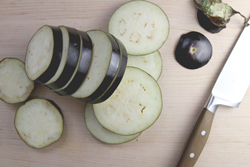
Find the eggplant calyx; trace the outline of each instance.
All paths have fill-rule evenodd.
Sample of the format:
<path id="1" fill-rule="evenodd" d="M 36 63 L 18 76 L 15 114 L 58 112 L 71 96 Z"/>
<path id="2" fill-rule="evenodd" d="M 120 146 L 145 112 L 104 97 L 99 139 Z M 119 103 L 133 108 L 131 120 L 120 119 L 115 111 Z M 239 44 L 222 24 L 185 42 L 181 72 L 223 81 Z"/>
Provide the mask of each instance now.
<path id="1" fill-rule="evenodd" d="M 194 0 L 195 6 L 200 10 L 204 12 L 204 13 L 209 19 L 212 23 L 221 28 L 225 28 L 227 23 L 230 21 L 230 17 L 236 14 L 238 14 L 244 18 L 244 25 L 246 26 L 250 25 L 247 22 L 247 18 L 239 12 L 235 10 L 230 6 L 227 4 L 222 2 L 222 0 Z"/>
<path id="2" fill-rule="evenodd" d="M 189 52 L 192 56 L 193 55 L 198 52 L 198 48 L 196 47 L 190 47 Z"/>

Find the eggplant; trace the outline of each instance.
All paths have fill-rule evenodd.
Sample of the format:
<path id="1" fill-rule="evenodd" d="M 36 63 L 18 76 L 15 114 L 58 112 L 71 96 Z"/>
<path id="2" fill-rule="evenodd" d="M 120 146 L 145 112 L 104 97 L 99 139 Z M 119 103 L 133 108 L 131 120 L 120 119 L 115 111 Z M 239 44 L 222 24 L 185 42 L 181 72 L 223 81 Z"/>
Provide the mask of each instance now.
<path id="1" fill-rule="evenodd" d="M 64 27 L 67 29 L 69 36 L 68 57 L 67 55 L 67 58 L 66 63 L 58 79 L 55 82 L 45 85 L 52 90 L 60 89 L 61 88 L 65 86 L 70 80 L 75 71 L 80 57 L 80 53 L 81 41 L 80 36 L 77 30 L 73 28 L 69 27 Z"/>
<path id="2" fill-rule="evenodd" d="M 99 103 L 104 101 L 108 99 L 113 93 L 116 89 L 120 83 L 124 75 L 126 68 L 128 59 L 127 52 L 125 47 L 121 42 L 121 41 L 116 38 L 113 36 L 112 36 L 118 45 L 120 50 L 120 62 L 119 69 L 116 74 L 116 75 L 113 80 L 109 87 L 106 90 L 100 97 L 90 102 L 90 103 L 94 104 L 95 103 Z"/>
<path id="3" fill-rule="evenodd" d="M 133 135 L 128 135 L 126 136 L 113 133 L 103 127 L 98 121 L 95 116 L 93 109 L 93 105 L 88 103 L 87 103 L 85 107 L 84 116 L 86 126 L 90 133 L 97 139 L 105 143 L 110 144 L 120 144 L 131 141 L 132 140 L 138 137 L 142 133 L 138 133 Z"/>
<path id="4" fill-rule="evenodd" d="M 90 67 L 89 72 L 86 77 L 79 89 L 74 93 L 73 92 L 72 96 L 79 99 L 83 101 L 89 102 L 92 101 L 102 95 L 109 86 L 114 78 L 117 71 L 118 71 L 119 67 L 120 59 L 120 55 L 119 46 L 114 41 L 112 37 L 106 33 L 100 30 L 90 30 L 92 31 L 87 31 L 87 33 L 90 37 L 93 43 L 93 50 L 92 61 Z"/>
<path id="5" fill-rule="evenodd" d="M 184 67 L 188 69 L 196 69 L 202 67 L 208 63 L 212 56 L 212 52 L 213 52 L 212 46 L 209 40 L 202 34 L 198 32 L 193 31 L 186 34 L 183 34 L 180 39 L 175 50 L 175 57 L 178 63 Z"/>
<path id="6" fill-rule="evenodd" d="M 155 52 L 145 55 L 141 56 L 138 56 L 128 55 L 128 62 L 127 66 L 131 66 L 140 68 L 148 73 L 156 80 L 158 80 L 162 72 L 162 60 L 161 55 L 159 51 L 155 51 Z"/>
<path id="7" fill-rule="evenodd" d="M 204 13 L 203 11 L 199 10 L 198 9 L 197 14 L 198 21 L 201 27 L 202 27 L 207 31 L 211 33 L 218 33 L 226 27 L 221 27 L 217 26 L 212 22 L 210 20 Z M 226 21 L 229 22 L 229 21 L 230 20 Z"/>
<path id="8" fill-rule="evenodd" d="M 21 106 L 17 109 L 14 122 L 16 131 L 22 140 L 29 146 L 35 148 L 43 148 L 52 144 L 59 140 L 62 135 L 63 131 L 64 121 L 63 115 L 61 109 L 53 101 L 46 99 L 32 99 Z"/>
<path id="9" fill-rule="evenodd" d="M 63 48 L 62 55 L 60 62 L 60 64 L 55 74 L 49 81 L 44 84 L 45 85 L 51 84 L 52 83 L 56 81 L 60 76 L 64 68 L 68 57 L 69 41 L 69 34 L 66 27 L 64 26 L 59 26 L 58 29 L 59 27 L 62 33 Z"/>
<path id="10" fill-rule="evenodd" d="M 40 84 L 44 84 L 45 83 L 53 77 L 57 70 L 59 66 L 62 55 L 62 34 L 61 30 L 57 27 L 46 25 L 44 25 L 33 35 L 27 47 L 25 58 L 25 71 L 27 72 L 27 76 L 31 79 L 29 80 L 34 80 Z"/>
<path id="11" fill-rule="evenodd" d="M 85 31 L 78 31 L 81 38 L 81 44 L 80 57 L 76 69 L 75 74 L 73 74 L 69 82 L 63 88 L 55 90 L 53 91 L 60 95 L 64 96 L 66 95 L 70 95 L 77 91 L 78 87 L 79 88 L 86 77 L 87 74 L 91 63 L 92 57 L 92 42 L 90 38 Z"/>
<path id="12" fill-rule="evenodd" d="M 162 110 L 162 95 L 161 90 L 157 82 L 153 77 L 143 70 L 135 67 L 126 67 L 125 73 L 121 82 L 113 94 L 105 101 L 101 103 L 93 104 L 94 113 L 97 119 L 102 126 L 108 130 L 114 133 L 122 135 L 131 135 L 139 133 L 145 130 L 151 126 L 158 118 Z"/>
<path id="13" fill-rule="evenodd" d="M 108 32 L 113 35 L 117 38 L 123 43 L 126 48 L 129 55 L 144 55 L 149 54 L 159 49 L 164 44 L 168 37 L 169 33 L 170 26 L 168 18 L 165 12 L 157 5 L 153 3 L 146 1 L 130 1 L 124 4 L 117 9 L 112 15 L 109 21 Z"/>
<path id="14" fill-rule="evenodd" d="M 0 99 L 5 102 L 8 103 L 17 103 L 25 101 L 33 90 L 34 88 L 34 81 L 30 80 L 27 75 L 24 68 L 24 63 L 20 60 L 16 58 L 4 58 L 0 63 Z"/>
<path id="15" fill-rule="evenodd" d="M 249 26 L 247 18 L 238 11 L 234 10 L 232 7 L 227 4 L 222 2 L 222 0 L 194 0 L 194 3 L 197 9 L 198 9 L 197 16 L 199 23 L 203 28 L 209 32 L 213 33 L 217 33 L 221 31 L 222 29 L 226 28 L 226 24 L 230 21 L 230 19 L 233 15 L 238 14 L 244 18 L 244 26 Z"/>

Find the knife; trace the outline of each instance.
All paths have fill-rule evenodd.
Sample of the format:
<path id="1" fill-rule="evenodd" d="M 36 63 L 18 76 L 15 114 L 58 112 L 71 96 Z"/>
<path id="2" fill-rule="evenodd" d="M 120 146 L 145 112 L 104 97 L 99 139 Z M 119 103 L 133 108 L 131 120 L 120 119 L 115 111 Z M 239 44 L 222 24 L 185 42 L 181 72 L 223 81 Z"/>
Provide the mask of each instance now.
<path id="1" fill-rule="evenodd" d="M 182 152 L 178 161 L 176 167 L 193 167 L 198 159 L 204 147 L 209 136 L 214 116 L 218 106 L 223 105 L 231 107 L 238 107 L 242 100 L 249 86 L 250 82 L 250 52 L 249 48 L 250 40 L 250 26 L 246 26 L 243 30 L 238 40 L 230 54 L 223 68 L 216 81 L 211 93 L 205 106 L 202 110 L 187 140 L 183 148 Z M 250 23 L 250 21 L 247 22 Z"/>

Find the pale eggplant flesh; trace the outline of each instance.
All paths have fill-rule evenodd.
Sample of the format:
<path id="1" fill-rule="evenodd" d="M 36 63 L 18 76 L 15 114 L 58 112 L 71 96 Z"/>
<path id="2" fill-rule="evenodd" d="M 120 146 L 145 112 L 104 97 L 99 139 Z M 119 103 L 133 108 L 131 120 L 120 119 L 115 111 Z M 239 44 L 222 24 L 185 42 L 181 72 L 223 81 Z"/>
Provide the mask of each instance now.
<path id="1" fill-rule="evenodd" d="M 88 103 L 87 103 L 85 107 L 84 116 L 86 126 L 90 133 L 97 139 L 102 142 L 109 144 L 120 144 L 128 142 L 140 136 L 141 132 L 133 135 L 120 135 L 112 132 L 104 128 L 98 121 L 95 116 L 93 109 L 93 105 Z"/>
<path id="2" fill-rule="evenodd" d="M 101 103 L 93 104 L 94 113 L 97 119 L 102 126 L 107 129 L 114 133 L 122 135 L 132 135 L 143 131 L 150 127 L 158 118 L 161 112 L 162 108 L 162 94 L 159 86 L 156 80 L 145 71 L 135 67 L 130 67 L 128 66 L 121 82 L 113 94 L 105 101 Z"/>
<path id="3" fill-rule="evenodd" d="M 27 75 L 25 70 L 24 63 L 20 60 L 16 58 L 12 58 L 8 57 L 10 58 L 5 58 L 0 61 L 0 99 L 5 102 L 10 104 L 19 103 L 24 101 L 27 100 L 34 88 L 34 81 L 30 80 Z"/>
<path id="4" fill-rule="evenodd" d="M 59 140 L 62 135 L 64 127 L 64 117 L 62 112 L 58 105 L 54 101 L 47 99 L 42 99 L 38 98 L 34 99 L 28 101 L 17 109 L 15 116 L 15 120 L 14 122 L 16 130 L 21 139 L 29 146 L 33 148 L 37 148 L 38 149 L 46 147 L 54 143 Z"/>
<path id="5" fill-rule="evenodd" d="M 144 55 L 149 54 L 161 48 L 167 39 L 169 34 L 169 28 L 170 26 L 168 18 L 166 14 L 157 4 L 147 1 L 135 0 L 137 1 L 130 1 L 122 5 L 114 12 L 110 18 L 108 28 L 108 32 L 113 35 L 117 38 L 123 43 L 126 48 L 129 55 Z"/>
<path id="6" fill-rule="evenodd" d="M 28 77 L 32 80 L 34 80 L 38 83 L 40 84 L 44 84 L 53 77 L 57 70 L 59 66 L 62 55 L 63 44 L 62 43 L 62 34 L 61 30 L 57 27 L 46 25 L 44 25 L 34 34 L 31 40 L 28 45 L 26 53 L 25 62 L 25 69 L 27 72 Z"/>

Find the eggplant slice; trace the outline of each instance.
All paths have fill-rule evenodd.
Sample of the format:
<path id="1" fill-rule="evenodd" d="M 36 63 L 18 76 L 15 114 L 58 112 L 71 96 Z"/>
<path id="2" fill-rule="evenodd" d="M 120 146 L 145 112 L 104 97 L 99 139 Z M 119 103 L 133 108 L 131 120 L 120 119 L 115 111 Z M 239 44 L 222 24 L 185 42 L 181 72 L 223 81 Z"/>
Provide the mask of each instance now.
<path id="1" fill-rule="evenodd" d="M 117 38 L 123 43 L 127 50 L 128 54 L 133 55 L 143 55 L 151 53 L 159 49 L 164 43 L 167 39 L 169 34 L 169 21 L 164 11 L 157 5 L 153 3 L 146 1 L 131 1 L 124 4 L 115 11 L 111 17 L 109 23 L 108 28 L 108 32 L 113 35 Z"/>
<path id="2" fill-rule="evenodd" d="M 89 71 L 85 79 L 80 87 L 76 92 L 72 94 L 73 97 L 78 98 L 82 100 L 87 102 L 92 101 L 102 95 L 112 82 L 119 68 L 120 58 L 120 54 L 119 47 L 118 45 L 110 35 L 100 30 L 90 30 L 92 31 L 87 31 L 87 33 L 90 37 L 92 41 L 93 45 L 93 52 L 92 59 Z"/>
<path id="3" fill-rule="evenodd" d="M 58 27 L 48 26 L 49 25 L 44 25 L 34 34 L 29 43 L 26 51 L 25 64 L 25 69 L 29 78 L 36 81 L 40 84 L 44 84 L 52 78 L 56 72 L 59 66 L 62 55 L 62 35 L 61 31 Z"/>
<path id="4" fill-rule="evenodd" d="M 7 103 L 17 103 L 25 101 L 27 99 L 34 88 L 34 82 L 29 79 L 25 71 L 24 67 L 24 63 L 20 60 L 16 58 L 4 58 L 0 63 L 0 99 Z"/>
<path id="5" fill-rule="evenodd" d="M 93 109 L 93 105 L 88 103 L 87 102 L 84 113 L 85 123 L 87 128 L 92 135 L 99 140 L 105 143 L 112 144 L 121 144 L 132 140 L 138 137 L 142 133 L 138 133 L 134 135 L 130 135 L 126 136 L 113 133 L 114 132 L 109 131 L 102 126 L 98 121 L 95 116 Z"/>
<path id="6" fill-rule="evenodd" d="M 162 108 L 162 96 L 160 88 L 156 80 L 150 75 L 143 70 L 133 67 L 127 67 L 125 73 L 121 82 L 118 87 L 112 95 L 105 101 L 97 104 L 93 104 L 94 113 L 97 119 L 102 126 L 107 129 L 114 133 L 122 135 L 130 135 L 138 133 L 143 131 L 150 127 L 158 118 L 161 112 Z"/>
<path id="7" fill-rule="evenodd" d="M 60 29 L 62 33 L 63 48 L 62 55 L 60 62 L 59 68 L 57 70 L 54 76 L 47 82 L 44 84 L 46 85 L 50 84 L 56 81 L 60 76 L 65 66 L 67 59 L 68 55 L 69 41 L 69 34 L 66 27 L 62 26 L 59 26 Z"/>
<path id="8" fill-rule="evenodd" d="M 61 136 L 63 132 L 63 116 L 61 111 L 59 107 L 52 101 L 44 99 L 33 99 L 20 106 L 18 109 L 15 116 L 15 127 L 21 139 L 28 145 L 34 148 L 42 148 L 47 146 L 57 141 Z"/>
<path id="9" fill-rule="evenodd" d="M 158 80 L 161 74 L 162 70 L 162 60 L 161 55 L 159 51 L 156 51 L 152 53 L 147 55 L 142 56 L 138 56 L 128 55 L 128 62 L 127 66 L 130 66 L 137 67 L 145 71 L 151 75 L 155 80 Z"/>
<path id="10" fill-rule="evenodd" d="M 80 56 L 75 72 L 72 76 L 70 80 L 63 88 L 55 90 L 53 91 L 60 95 L 64 96 L 66 95 L 70 95 L 76 92 L 79 87 L 80 87 L 86 76 L 88 72 L 92 58 L 92 42 L 90 38 L 85 31 L 78 31 L 81 38 L 81 45 Z"/>
<path id="11" fill-rule="evenodd" d="M 67 55 L 67 58 L 66 63 L 58 79 L 54 82 L 46 85 L 48 87 L 53 90 L 59 89 L 64 87 L 70 80 L 75 71 L 80 57 L 80 53 L 81 41 L 80 36 L 77 30 L 73 28 L 69 27 L 64 27 L 67 29 L 69 36 L 68 57 Z"/>
<path id="12" fill-rule="evenodd" d="M 118 45 L 120 49 L 120 57 L 121 55 L 119 69 L 115 77 L 110 85 L 104 93 L 103 95 L 96 99 L 90 102 L 91 103 L 93 104 L 102 102 L 108 99 L 113 93 L 116 89 L 120 83 L 122 79 L 126 69 L 127 63 L 127 54 L 126 50 L 124 46 L 118 39 L 113 36 L 112 37 L 114 38 Z"/>

